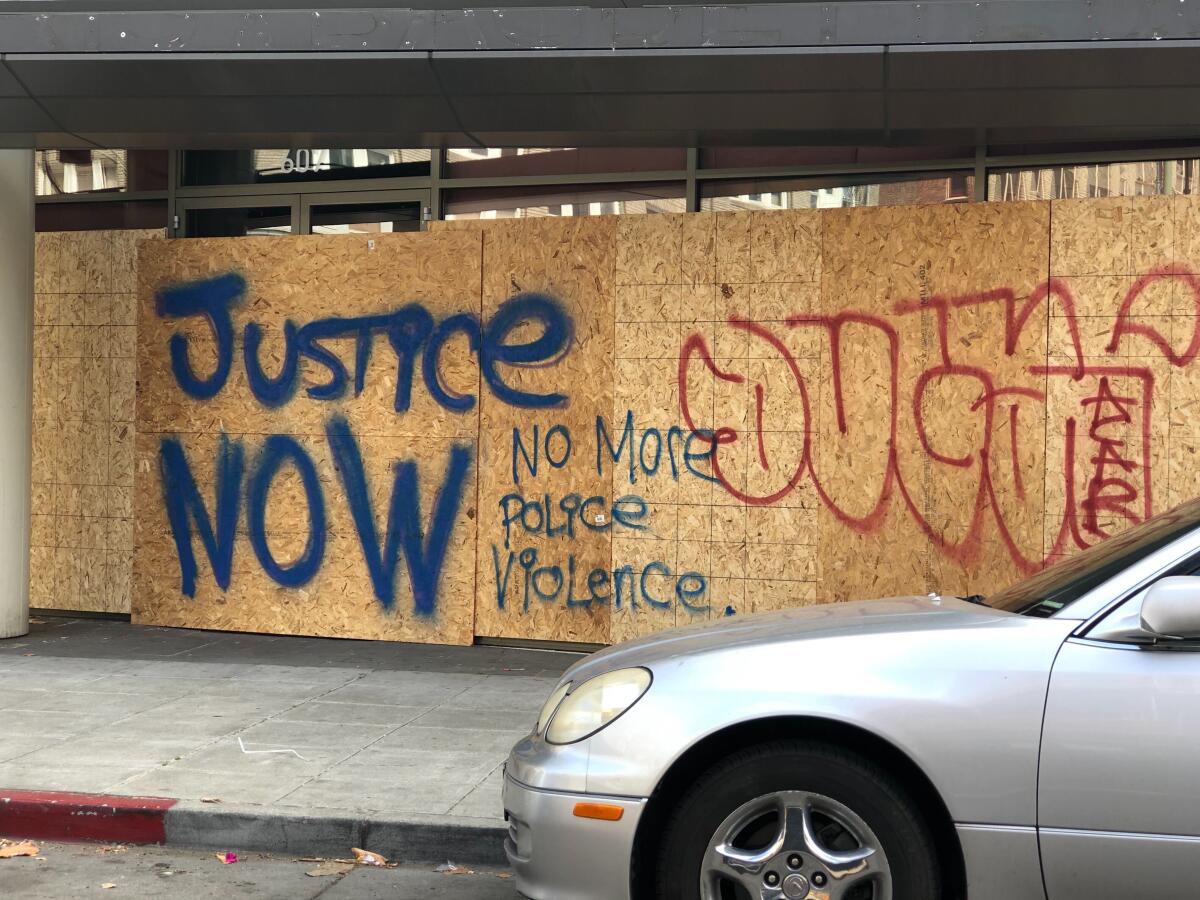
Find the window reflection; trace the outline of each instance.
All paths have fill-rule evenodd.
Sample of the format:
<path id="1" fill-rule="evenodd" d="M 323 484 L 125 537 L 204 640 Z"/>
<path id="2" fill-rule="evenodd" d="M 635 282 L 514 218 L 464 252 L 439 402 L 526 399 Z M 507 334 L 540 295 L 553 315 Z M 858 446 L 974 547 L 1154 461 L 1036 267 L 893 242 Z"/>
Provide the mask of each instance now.
<path id="1" fill-rule="evenodd" d="M 701 183 L 701 209 L 705 211 L 808 209 L 968 202 L 973 198 L 974 176 L 967 172 L 944 172 L 880 176 L 767 179 L 751 179 L 706 181 Z"/>
<path id="2" fill-rule="evenodd" d="M 1089 164 L 1074 164 L 1036 168 L 991 170 L 988 177 L 988 200 L 1042 200 L 1186 194 L 1196 193 L 1200 178 L 1200 159 Z"/>
<path id="3" fill-rule="evenodd" d="M 35 192 L 37 196 L 52 196 L 65 194 L 165 190 L 167 186 L 167 151 L 131 151 L 115 149 L 60 149 L 36 151 L 35 160 Z"/>
<path id="4" fill-rule="evenodd" d="M 211 237 L 267 236 L 285 236 L 293 233 L 290 207 L 255 207 L 251 208 L 211 208 L 189 209 L 186 214 L 186 234 L 188 238 Z"/>
<path id="5" fill-rule="evenodd" d="M 313 234 L 377 234 L 420 230 L 422 206 L 419 202 L 409 202 L 323 205 L 312 208 L 310 225 Z"/>
<path id="6" fill-rule="evenodd" d="M 333 181 L 354 178 L 374 178 L 423 176 L 428 174 L 431 155 L 429 149 L 340 149 L 294 148 L 283 149 L 188 151 L 184 154 L 184 185 L 191 186 L 286 183 L 312 181 Z"/>
<path id="7" fill-rule="evenodd" d="M 575 185 L 536 187 L 508 187 L 452 190 L 445 194 L 445 219 L 478 219 L 523 218 L 554 216 L 585 216 L 615 214 L 644 214 L 685 212 L 686 208 L 684 183 L 632 183 L 626 184 Z"/>
<path id="8" fill-rule="evenodd" d="M 451 178 L 484 177 L 494 178 L 528 175 L 561 175 L 642 172 L 664 172 L 682 170 L 686 164 L 686 152 L 680 148 L 453 148 L 446 151 L 446 177 Z"/>

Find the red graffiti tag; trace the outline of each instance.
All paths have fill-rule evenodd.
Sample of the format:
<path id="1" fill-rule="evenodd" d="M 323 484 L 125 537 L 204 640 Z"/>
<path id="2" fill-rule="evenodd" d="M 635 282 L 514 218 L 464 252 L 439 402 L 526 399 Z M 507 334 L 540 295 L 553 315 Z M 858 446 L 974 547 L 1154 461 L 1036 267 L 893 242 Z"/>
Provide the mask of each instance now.
<path id="1" fill-rule="evenodd" d="M 1154 377 L 1149 368 L 1092 364 L 1085 355 L 1076 301 L 1066 281 L 1051 278 L 1024 297 L 1008 286 L 969 294 L 902 299 L 891 307 L 897 323 L 932 315 L 934 338 L 920 356 L 902 345 L 900 331 L 890 318 L 852 309 L 832 315 L 796 315 L 772 327 L 735 316 L 727 324 L 747 335 L 753 349 L 747 359 L 717 361 L 703 333 L 691 333 L 684 341 L 678 367 L 679 404 L 685 425 L 709 440 L 712 472 L 729 494 L 748 505 L 776 505 L 806 483 L 836 520 L 859 534 L 878 530 L 896 501 L 938 551 L 965 564 L 976 557 L 989 519 L 1016 567 L 1025 574 L 1039 569 L 1046 559 L 1106 538 L 1122 523 L 1140 521 L 1152 514 L 1150 443 Z M 1104 353 L 1110 357 L 1135 336 L 1143 338 L 1174 367 L 1187 366 L 1200 354 L 1200 276 L 1173 265 L 1136 279 L 1119 306 Z M 1022 471 L 1029 452 L 1042 453 L 1051 384 L 1076 385 L 1066 393 L 1084 393 L 1061 427 L 1064 509 L 1052 541 L 1028 528 L 1029 503 L 1041 504 L 1041 491 L 1031 492 Z M 1193 328 L 1186 347 L 1176 348 L 1153 321 L 1142 321 L 1134 314 L 1149 286 L 1166 282 L 1180 285 L 1192 304 Z M 956 359 L 956 347 L 978 335 L 956 336 L 952 327 L 957 310 L 996 311 L 1003 321 L 1003 349 L 995 359 L 983 365 Z M 967 501 L 957 535 L 933 521 L 912 489 L 914 465 L 933 466 Z M 722 421 L 714 403 L 712 423 L 694 408 L 705 379 L 745 388 L 752 410 L 741 427 Z M 822 345 L 829 400 L 819 408 L 833 417 L 817 429 L 814 394 L 788 336 L 814 338 Z M 958 429 L 938 431 L 927 423 L 927 410 L 934 402 L 959 404 Z M 1059 352 L 1046 365 L 1046 333 L 1052 321 L 1062 326 Z M 767 359 L 776 375 L 767 379 L 750 363 Z M 778 441 L 779 433 L 799 435 L 798 441 Z M 1059 467 L 1047 456 L 1047 471 Z M 902 380 L 918 358 L 917 370 Z M 858 363 L 848 359 L 851 345 Z"/>

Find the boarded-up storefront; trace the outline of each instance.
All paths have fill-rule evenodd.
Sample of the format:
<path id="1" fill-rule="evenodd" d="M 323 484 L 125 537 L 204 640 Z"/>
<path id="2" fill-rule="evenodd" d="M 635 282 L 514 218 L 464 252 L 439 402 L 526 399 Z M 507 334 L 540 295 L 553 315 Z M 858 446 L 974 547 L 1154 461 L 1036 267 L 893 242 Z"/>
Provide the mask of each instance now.
<path id="1" fill-rule="evenodd" d="M 1192 412 L 1200 395 L 1194 363 L 1200 339 L 1200 204 L 1183 197 L 1100 201 L 447 223 L 426 234 L 142 242 L 138 266 L 135 440 L 116 390 L 133 376 L 117 355 L 74 378 L 57 331 L 38 332 L 56 361 L 37 364 L 37 422 L 89 422 L 93 369 L 108 372 L 105 428 L 107 461 L 102 480 L 93 450 L 40 447 L 35 504 L 34 605 L 120 609 L 119 569 L 131 552 L 134 621 L 191 627 L 463 643 L 477 636 L 604 643 L 683 624 L 819 602 L 917 592 L 986 593 L 1200 492 Z M 73 540 L 102 495 L 106 518 L 127 519 L 128 547 L 118 524 L 103 545 L 105 601 L 92 599 L 94 570 L 82 555 L 77 578 L 46 573 Z M 113 435 L 129 433 L 132 485 L 126 485 Z M 72 301 L 53 301 L 54 316 L 76 316 Z M 39 317 L 39 328 L 75 327 Z"/>

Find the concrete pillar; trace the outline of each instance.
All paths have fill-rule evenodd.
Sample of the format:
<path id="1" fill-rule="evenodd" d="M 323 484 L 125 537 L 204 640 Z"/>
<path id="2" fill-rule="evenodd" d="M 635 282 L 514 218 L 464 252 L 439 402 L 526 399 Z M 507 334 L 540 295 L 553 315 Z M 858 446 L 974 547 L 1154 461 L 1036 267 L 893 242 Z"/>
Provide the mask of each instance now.
<path id="1" fill-rule="evenodd" d="M 33 150 L 0 150 L 0 639 L 22 636 L 29 631 L 29 567 L 32 413 L 33 277 L 34 220 L 34 165 Z"/>

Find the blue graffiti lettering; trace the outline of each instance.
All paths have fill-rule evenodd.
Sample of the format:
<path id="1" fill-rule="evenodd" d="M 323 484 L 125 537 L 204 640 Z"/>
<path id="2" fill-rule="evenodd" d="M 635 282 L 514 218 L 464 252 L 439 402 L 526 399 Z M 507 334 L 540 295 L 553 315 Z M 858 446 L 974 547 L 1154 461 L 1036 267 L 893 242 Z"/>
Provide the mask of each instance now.
<path id="1" fill-rule="evenodd" d="M 470 351 L 478 356 L 480 342 L 479 320 L 471 314 L 462 313 L 446 318 L 430 335 L 427 347 L 423 355 L 422 366 L 423 379 L 429 392 L 435 401 L 445 408 L 457 412 L 467 412 L 476 405 L 476 397 L 472 394 L 458 394 L 451 391 L 442 382 L 439 367 L 440 355 L 444 346 L 453 335 L 460 332 L 467 337 Z"/>
<path id="2" fill-rule="evenodd" d="M 572 442 L 569 428 L 562 424 L 557 424 L 548 429 L 545 441 L 545 455 L 552 468 L 559 469 L 566 465 L 569 460 L 572 449 Z M 557 435 L 561 440 L 561 450 L 556 460 L 552 440 Z"/>
<path id="3" fill-rule="evenodd" d="M 642 570 L 639 583 L 642 599 L 651 606 L 660 609 L 666 609 L 670 607 L 670 602 L 657 599 L 651 595 L 647 583 L 648 579 L 653 572 L 669 579 L 671 570 L 662 562 L 653 561 L 647 564 Z"/>
<path id="4" fill-rule="evenodd" d="M 622 586 L 628 582 L 629 588 L 629 605 L 631 609 L 637 606 L 636 593 L 636 584 L 634 578 L 634 571 L 632 565 L 627 564 L 613 569 L 613 585 L 614 607 L 620 610 L 622 606 Z"/>
<path id="5" fill-rule="evenodd" d="M 344 361 L 326 343 L 350 337 L 355 342 L 353 387 L 355 397 L 362 393 L 376 335 L 385 334 L 398 363 L 394 407 L 399 414 L 410 409 L 418 358 L 421 354 L 421 377 L 430 396 L 444 408 L 463 414 L 475 406 L 475 395 L 454 393 L 444 384 L 438 365 L 446 343 L 457 333 L 465 334 L 470 351 L 476 356 L 483 380 L 502 402 L 527 409 L 563 406 L 568 398 L 562 392 L 536 393 L 514 387 L 503 379 L 502 367 L 542 367 L 556 364 L 569 350 L 574 332 L 571 318 L 560 302 L 543 294 L 525 293 L 506 300 L 484 328 L 475 313 L 457 313 L 438 323 L 423 305 L 413 302 L 387 313 L 348 318 L 328 317 L 303 324 L 285 323 L 285 363 L 275 379 L 265 377 L 258 358 L 263 334 L 259 323 L 247 323 L 243 331 L 243 355 L 252 392 L 266 406 L 283 405 L 293 394 L 299 360 L 304 358 L 327 372 L 324 380 L 306 387 L 305 394 L 316 401 L 336 401 L 346 396 L 352 379 Z M 235 346 L 231 308 L 245 296 L 246 280 L 234 272 L 162 290 L 157 297 L 157 313 L 164 318 L 204 317 L 210 326 L 216 347 L 217 365 L 211 376 L 197 377 L 189 359 L 187 338 L 181 333 L 173 334 L 168 342 L 176 384 L 190 397 L 207 401 L 217 395 L 228 382 Z M 530 327 L 541 332 L 526 342 L 513 342 L 514 334 Z"/>
<path id="6" fill-rule="evenodd" d="M 542 294 L 526 293 L 511 298 L 501 305 L 484 332 L 480 360 L 481 375 L 497 397 L 512 406 L 527 408 L 547 408 L 565 405 L 567 397 L 562 393 L 536 394 L 514 388 L 504 382 L 497 368 L 497 363 L 520 367 L 535 367 L 553 365 L 568 351 L 573 335 L 572 320 L 556 300 Z M 537 338 L 522 344 L 508 344 L 509 335 L 531 322 L 542 325 L 542 332 Z"/>
<path id="7" fill-rule="evenodd" d="M 243 354 L 248 383 L 255 398 L 267 407 L 274 408 L 281 406 L 291 399 L 295 390 L 298 368 L 297 329 L 293 322 L 287 321 L 283 325 L 284 345 L 284 360 L 279 372 L 273 379 L 263 372 L 259 358 L 262 335 L 262 327 L 256 322 L 249 323 L 244 327 L 243 342 Z"/>
<path id="8" fill-rule="evenodd" d="M 707 591 L 707 582 L 703 576 L 694 572 L 686 572 L 678 577 L 676 584 L 676 596 L 679 602 L 686 608 L 694 612 L 708 612 L 712 605 L 701 605 L 692 601 L 701 599 Z"/>
<path id="9" fill-rule="evenodd" d="M 629 447 L 629 484 L 636 484 L 636 469 L 632 448 L 634 441 L 634 426 L 633 413 L 630 409 L 626 414 L 619 444 L 615 448 L 612 442 L 603 416 L 597 414 L 595 427 L 596 437 L 596 471 L 598 475 L 604 475 L 604 458 L 602 454 L 603 447 L 607 447 L 608 456 L 614 465 L 619 462 L 621 456 L 625 453 L 627 443 Z"/>
<path id="10" fill-rule="evenodd" d="M 428 536 L 424 536 L 419 521 L 419 489 L 417 465 L 414 460 L 402 460 L 396 464 L 384 542 L 381 549 L 366 475 L 357 441 L 345 419 L 335 415 L 327 425 L 326 432 L 357 531 L 377 599 L 385 609 L 391 609 L 395 601 L 395 574 L 399 556 L 403 552 L 411 582 L 415 613 L 425 616 L 433 615 L 437 589 L 454 521 L 458 513 L 471 460 L 471 449 L 463 445 L 453 445 L 443 482 L 435 500 Z"/>
<path id="11" fill-rule="evenodd" d="M 640 440 L 635 438 L 636 431 L 633 410 L 626 410 L 619 438 L 616 442 L 603 415 L 597 415 L 595 422 L 595 454 L 597 475 L 605 476 L 606 464 L 612 464 L 614 471 L 627 468 L 628 484 L 636 484 L 639 476 L 650 477 L 657 475 L 665 459 L 669 466 L 671 479 L 678 480 L 681 471 L 715 484 L 720 480 L 697 466 L 698 461 L 710 460 L 716 446 L 708 430 L 685 430 L 677 425 L 671 426 L 664 437 L 661 429 L 654 427 L 640 429 Z M 703 443 L 703 453 L 692 450 L 695 441 Z"/>
<path id="12" fill-rule="evenodd" d="M 519 427 L 513 427 L 512 472 L 512 479 L 514 483 L 519 483 L 520 477 L 518 470 L 518 455 L 524 459 L 526 468 L 531 477 L 537 477 L 539 453 L 539 433 L 540 427 L 536 423 L 533 427 L 532 450 L 532 457 L 521 436 L 521 431 Z"/>
<path id="13" fill-rule="evenodd" d="M 394 314 L 388 332 L 389 340 L 398 360 L 397 382 L 393 409 L 398 413 L 407 411 L 411 406 L 412 385 L 417 354 L 434 329 L 433 317 L 419 304 L 409 304 Z"/>
<path id="14" fill-rule="evenodd" d="M 188 395 L 198 399 L 210 399 L 220 392 L 228 378 L 232 364 L 234 339 L 231 308 L 241 300 L 246 290 L 246 282 L 240 275 L 230 273 L 218 277 L 168 288 L 157 293 L 156 310 L 159 317 L 176 318 L 202 316 L 208 321 L 216 346 L 217 363 L 213 373 L 206 378 L 198 378 L 194 373 L 188 357 L 187 337 L 176 332 L 169 340 L 169 350 L 173 373 L 178 384 Z"/>
<path id="15" fill-rule="evenodd" d="M 497 600 L 497 607 L 502 610 L 505 608 L 508 586 L 515 554 L 508 552 L 503 577 L 500 573 L 500 557 L 498 548 L 494 543 L 491 547 L 494 569 Z"/>
<path id="16" fill-rule="evenodd" d="M 634 495 L 624 495 L 614 501 L 612 508 L 612 517 L 614 522 L 619 524 L 626 528 L 637 530 L 643 530 L 648 528 L 648 524 L 642 522 L 648 514 L 648 506 L 644 498 Z"/>
<path id="17" fill-rule="evenodd" d="M 231 441 L 222 433 L 217 453 L 215 483 L 215 527 L 196 485 L 181 442 L 176 438 L 164 438 L 160 445 L 160 470 L 164 504 L 171 527 L 181 574 L 181 592 L 186 596 L 195 598 L 197 565 L 193 550 L 191 523 L 193 519 L 209 559 L 215 581 L 222 590 L 229 588 L 244 464 L 243 448 L 240 441 Z"/>
<path id="18" fill-rule="evenodd" d="M 289 435 L 276 434 L 266 438 L 256 469 L 249 479 L 247 502 L 247 521 L 250 543 L 264 571 L 277 583 L 286 587 L 299 587 L 309 582 L 320 568 L 324 555 L 326 540 L 326 531 L 324 499 L 315 466 L 309 456 L 295 439 Z M 275 559 L 268 542 L 265 524 L 268 497 L 271 485 L 280 468 L 289 461 L 296 467 L 305 492 L 309 514 L 309 533 L 305 549 L 301 556 L 289 565 L 282 565 Z"/>
<path id="19" fill-rule="evenodd" d="M 639 447 L 639 462 L 643 471 L 648 475 L 653 475 L 657 472 L 661 459 L 663 447 L 662 437 L 658 429 L 651 428 L 643 432 Z M 647 443 L 653 437 L 653 454 L 650 464 L 646 458 L 646 451 Z"/>
<path id="20" fill-rule="evenodd" d="M 549 538 L 564 537 L 573 541 L 576 537 L 576 522 L 580 523 L 592 531 L 600 532 L 609 530 L 615 524 L 630 530 L 646 530 L 650 526 L 644 521 L 650 511 L 645 499 L 635 495 L 625 495 L 610 502 L 599 494 L 585 499 L 577 493 L 568 494 L 556 500 L 548 493 L 538 498 L 529 499 L 518 493 L 508 493 L 497 502 L 501 512 L 501 525 L 505 534 L 504 548 L 511 547 L 514 524 L 526 535 L 542 535 Z M 588 514 L 590 507 L 600 506 L 604 512 Z"/>

